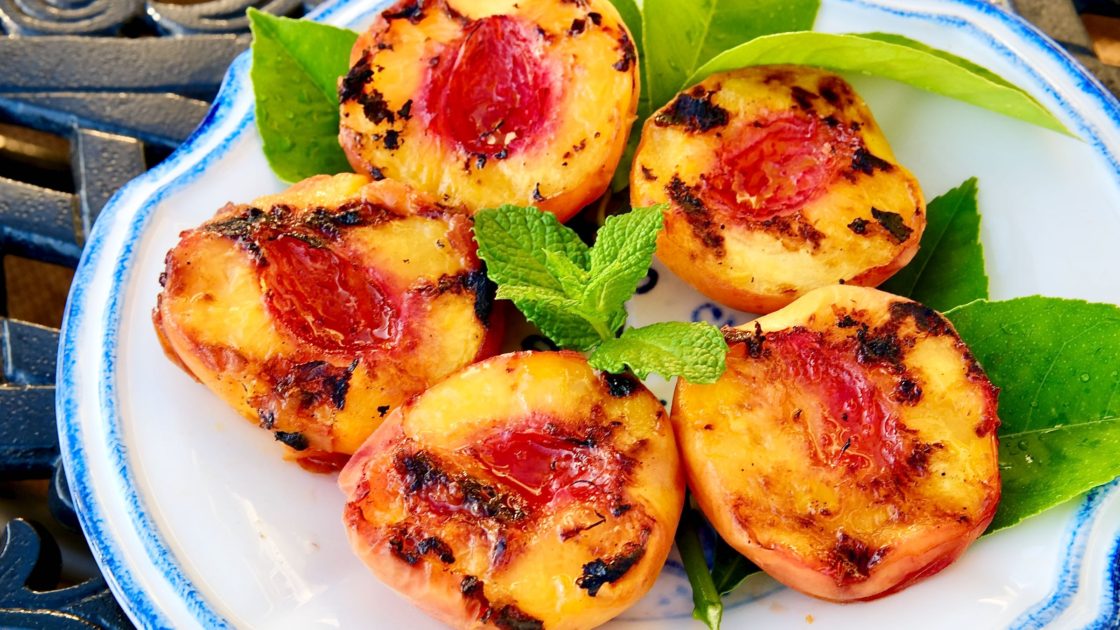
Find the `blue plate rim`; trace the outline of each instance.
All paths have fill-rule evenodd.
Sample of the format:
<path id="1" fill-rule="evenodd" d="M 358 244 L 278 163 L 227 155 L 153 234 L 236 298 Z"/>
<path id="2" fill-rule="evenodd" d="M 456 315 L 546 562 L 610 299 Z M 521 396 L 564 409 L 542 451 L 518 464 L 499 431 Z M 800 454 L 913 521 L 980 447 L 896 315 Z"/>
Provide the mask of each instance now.
<path id="1" fill-rule="evenodd" d="M 102 266 L 104 242 L 130 206 L 126 201 L 130 190 L 156 183 L 168 173 L 183 170 L 151 193 L 126 221 L 128 232 L 112 276 L 113 289 L 104 317 L 105 345 L 100 349 L 104 367 L 98 379 L 100 408 L 110 427 L 109 445 L 131 507 L 132 526 L 140 533 L 144 547 L 200 625 L 209 628 L 230 628 L 230 622 L 215 611 L 185 574 L 148 514 L 129 468 L 127 449 L 119 435 L 120 420 L 115 408 L 116 335 L 108 333 L 119 329 L 124 284 L 128 278 L 136 243 L 158 201 L 190 181 L 211 162 L 220 157 L 253 121 L 252 108 L 237 123 L 235 132 L 221 139 L 216 134 L 235 112 L 235 101 L 248 82 L 249 52 L 245 52 L 231 66 L 212 107 L 196 131 L 163 163 L 129 183 L 110 200 L 93 230 L 77 268 L 60 333 L 56 398 L 59 434 L 63 462 L 82 526 L 94 555 L 116 597 L 133 621 L 143 627 L 173 627 L 157 601 L 141 588 L 136 577 L 126 563 L 98 505 L 82 444 L 82 426 L 79 418 L 77 358 L 81 324 L 89 296 L 85 289 L 95 271 Z M 1114 128 L 1120 131 L 1120 103 L 1105 87 L 1058 44 L 1020 17 L 981 0 L 947 0 L 943 2 L 995 19 L 1056 63 L 1109 119 Z M 833 0 L 839 3 L 860 6 L 921 20 L 946 21 L 971 30 L 1032 77 L 1033 82 L 1057 102 L 1068 119 L 1077 122 L 1076 129 L 1109 163 L 1120 180 L 1120 160 L 1091 124 L 1072 107 L 1051 84 L 1031 69 L 1025 60 L 966 17 L 889 6 L 889 0 Z M 1068 534 L 1066 569 L 1079 561 L 1086 547 L 1074 543 L 1099 509 L 1103 498 L 1120 492 L 1120 483 L 1116 482 L 1087 495 Z M 1120 581 L 1115 570 L 1106 575 L 1102 609 L 1095 624 L 1103 627 L 1120 597 Z M 1070 603 L 1058 582 L 1049 597 L 1032 608 L 1051 618 L 1056 606 L 1059 613 Z M 358 0 L 332 0 L 307 17 L 322 22 Z M 1111 547 L 1111 566 L 1120 568 L 1120 538 Z M 1035 627 L 1038 616 L 1025 614 L 1014 627 Z M 363 17 L 380 10 L 388 0 L 381 0 L 361 13 Z M 200 148 L 217 140 L 218 144 L 204 155 L 195 155 Z"/>

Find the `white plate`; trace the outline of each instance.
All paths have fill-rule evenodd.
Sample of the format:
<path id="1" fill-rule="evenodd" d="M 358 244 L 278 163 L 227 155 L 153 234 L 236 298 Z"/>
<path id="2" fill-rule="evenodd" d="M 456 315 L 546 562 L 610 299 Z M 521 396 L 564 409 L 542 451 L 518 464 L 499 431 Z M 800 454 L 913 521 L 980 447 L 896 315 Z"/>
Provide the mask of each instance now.
<path id="1" fill-rule="evenodd" d="M 280 447 L 165 359 L 149 322 L 165 255 L 180 231 L 203 221 L 228 200 L 241 202 L 283 189 L 265 163 L 253 121 L 248 56 L 236 60 L 210 113 L 197 132 L 166 162 L 124 187 L 104 211 L 85 250 L 68 306 L 59 359 L 58 398 L 62 452 L 84 530 L 115 594 L 137 624 L 147 627 L 363 628 L 440 627 L 378 583 L 349 551 L 340 521 L 343 501 L 332 476 L 312 475 L 280 459 Z M 979 0 L 824 0 L 817 29 L 835 32 L 887 31 L 911 36 L 977 61 L 1029 90 L 1086 140 L 1080 142 L 950 100 L 882 80 L 853 77 L 904 163 L 916 174 L 930 198 L 976 174 L 981 181 L 982 235 L 995 299 L 1039 293 L 1120 303 L 1120 105 L 1055 44 L 1020 20 Z M 1116 483 L 978 543 L 951 568 L 899 594 L 871 603 L 840 606 L 809 599 L 758 575 L 732 599 L 724 627 L 1003 627 L 1118 627 L 1120 618 L 1120 487 Z M 658 286 L 632 301 L 633 323 L 695 318 L 741 321 L 743 316 L 711 305 L 661 268 Z M 687 582 L 679 565 L 671 560 L 653 593 L 615 623 L 620 627 L 656 628 L 694 626 Z M 356 28 L 366 25 L 383 2 L 342 1 L 316 11 L 316 19 Z M 665 383 L 653 383 L 666 398 Z"/>

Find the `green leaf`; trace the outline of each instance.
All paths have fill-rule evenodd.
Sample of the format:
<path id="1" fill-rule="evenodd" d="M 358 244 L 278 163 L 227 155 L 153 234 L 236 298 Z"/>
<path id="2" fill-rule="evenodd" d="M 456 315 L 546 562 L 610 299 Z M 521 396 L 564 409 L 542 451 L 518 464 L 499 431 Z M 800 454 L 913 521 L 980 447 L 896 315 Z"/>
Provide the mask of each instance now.
<path id="1" fill-rule="evenodd" d="M 686 503 L 676 535 L 675 540 L 692 589 L 694 606 L 693 617 L 705 623 L 710 630 L 719 630 L 721 622 L 723 609 L 720 591 L 716 588 L 705 559 L 699 536 L 702 523 L 700 515 Z"/>
<path id="2" fill-rule="evenodd" d="M 611 0 L 631 34 L 633 41 L 639 48 L 642 41 L 642 10 L 636 0 Z"/>
<path id="3" fill-rule="evenodd" d="M 971 68 L 975 64 L 961 65 L 954 61 L 956 57 L 940 51 L 931 52 L 911 45 L 864 36 L 808 32 L 791 32 L 761 37 L 721 53 L 693 74 L 686 84 L 694 84 L 713 74 L 748 66 L 772 64 L 794 64 L 814 66 L 836 71 L 857 72 L 896 80 L 927 91 L 959 100 L 1067 135 L 1073 136 L 1063 124 L 1033 98 L 1002 80 L 996 81 L 989 78 L 990 72 L 976 73 Z"/>
<path id="4" fill-rule="evenodd" d="M 612 179 L 611 192 L 618 192 L 628 187 L 630 170 L 639 141 L 643 122 L 650 112 L 648 89 L 641 89 L 639 96 L 638 116 L 632 125 L 627 145 Z M 619 12 L 629 30 L 638 55 L 639 71 L 643 72 L 646 63 L 642 27 L 642 9 L 635 0 L 611 0 Z"/>
<path id="5" fill-rule="evenodd" d="M 584 311 L 581 303 L 559 292 L 537 287 L 506 285 L 499 285 L 496 295 L 497 299 L 510 299 L 527 319 L 535 325 L 559 347 L 583 351 L 591 349 L 603 339 L 603 334 L 589 320 L 593 318 Z"/>
<path id="6" fill-rule="evenodd" d="M 989 282 L 985 271 L 983 249 L 979 239 L 980 217 L 977 202 L 977 179 L 973 178 L 931 201 L 927 208 L 927 226 L 923 234 L 918 253 L 910 263 L 879 288 L 897 295 L 910 297 L 940 312 L 979 299 L 987 298 Z"/>
<path id="7" fill-rule="evenodd" d="M 589 281 L 589 272 L 578 265 L 564 254 L 551 250 L 542 250 L 545 257 L 545 267 L 554 278 L 560 283 L 563 293 L 570 298 L 580 298 Z"/>
<path id="8" fill-rule="evenodd" d="M 534 208 L 506 205 L 499 208 L 482 210 L 475 214 L 474 231 L 480 257 L 486 262 L 489 277 L 498 284 L 521 285 L 545 288 L 562 292 L 564 287 L 548 267 L 545 250 L 562 254 L 584 270 L 589 263 L 589 248 L 581 241 L 576 233 L 560 224 L 554 214 Z"/>
<path id="9" fill-rule="evenodd" d="M 1003 499 L 996 516 L 989 528 L 989 533 L 1011 526 L 1030 516 L 1044 511 L 1087 490 L 1110 481 L 1120 474 L 1120 462 L 1115 458 L 1120 457 L 1120 417 L 1106 420 L 1035 431 L 1001 434 L 999 457 L 1003 481 Z M 1086 458 L 1112 457 L 1111 461 L 1085 465 Z"/>
<path id="10" fill-rule="evenodd" d="M 964 58 L 943 50 L 937 49 L 916 40 L 911 39 L 904 36 L 890 33 L 872 32 L 874 33 L 860 33 L 854 35 L 861 37 L 910 47 L 938 56 L 964 68 L 991 81 L 1022 93 L 1031 99 L 1036 100 L 1030 94 L 993 72 Z"/>
<path id="11" fill-rule="evenodd" d="M 323 24 L 274 16 L 249 8 L 248 15 L 253 36 L 251 77 L 256 101 L 256 122 L 262 138 L 264 153 L 273 171 L 283 180 L 295 182 L 317 174 L 347 172 L 350 166 L 338 142 L 339 116 L 337 80 L 348 71 L 349 54 L 357 38 L 357 33 Z"/>
<path id="12" fill-rule="evenodd" d="M 688 80 L 704 65 L 725 50 L 757 37 L 776 33 L 812 29 L 819 6 L 819 0 L 644 0 L 642 8 L 643 19 L 644 85 L 653 111 L 668 103 L 680 90 L 694 82 Z M 642 117 L 648 116 L 648 109 Z"/>
<path id="13" fill-rule="evenodd" d="M 717 535 L 716 545 L 711 572 L 714 585 L 722 595 L 727 595 L 737 588 L 749 576 L 761 571 L 756 565 L 729 545 Z"/>
<path id="14" fill-rule="evenodd" d="M 589 359 L 591 366 L 604 371 L 618 373 L 627 365 L 641 378 L 646 378 L 652 371 L 667 377 L 680 376 L 694 383 L 713 383 L 725 372 L 727 347 L 724 337 L 716 327 L 704 323 L 665 322 L 634 329 L 627 329 L 620 338 L 606 340 L 594 350 Z"/>
<path id="15" fill-rule="evenodd" d="M 612 333 L 625 322 L 625 304 L 634 293 L 638 285 L 647 275 L 656 246 L 656 240 L 663 224 L 663 214 L 667 206 L 662 204 L 656 206 L 634 209 L 625 214 L 608 217 L 597 233 L 595 245 L 590 254 L 590 281 L 586 286 L 584 297 L 587 308 L 610 315 Z"/>
<path id="16" fill-rule="evenodd" d="M 1035 296 L 1000 302 L 977 301 L 955 309 L 946 314 L 994 384 L 1001 388 L 999 404 L 1003 497 L 990 531 L 1005 528 L 1120 476 L 1120 310 L 1116 305 Z"/>

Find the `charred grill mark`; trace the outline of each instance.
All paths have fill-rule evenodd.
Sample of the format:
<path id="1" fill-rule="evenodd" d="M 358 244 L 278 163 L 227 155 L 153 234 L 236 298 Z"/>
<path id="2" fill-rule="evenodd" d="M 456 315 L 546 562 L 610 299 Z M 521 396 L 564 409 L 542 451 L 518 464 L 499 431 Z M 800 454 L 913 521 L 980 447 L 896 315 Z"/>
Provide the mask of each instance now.
<path id="1" fill-rule="evenodd" d="M 267 264 L 260 247 L 260 243 L 284 235 L 300 239 L 314 247 L 326 247 L 325 243 L 319 237 L 335 240 L 339 238 L 343 229 L 358 226 L 377 225 L 400 217 L 389 209 L 361 200 L 346 202 L 334 210 L 320 207 L 304 212 L 298 212 L 289 206 L 282 204 L 275 205 L 267 212 L 255 207 L 241 206 L 241 212 L 233 217 L 204 225 L 200 230 L 232 239 L 248 251 L 261 266 Z"/>
<path id="2" fill-rule="evenodd" d="M 391 405 L 379 405 L 376 409 L 380 417 L 384 418 L 388 413 L 391 408 Z"/>
<path id="3" fill-rule="evenodd" d="M 387 21 L 399 19 L 407 19 L 411 24 L 416 24 L 423 20 L 424 16 L 423 10 L 425 4 L 424 0 L 408 0 L 398 4 L 382 13 L 382 17 Z"/>
<path id="4" fill-rule="evenodd" d="M 607 558 L 600 558 L 582 566 L 582 575 L 576 580 L 576 584 L 587 592 L 589 597 L 595 597 L 605 584 L 617 582 L 644 556 L 649 533 L 647 529 L 642 536 L 641 542 L 629 542 L 616 554 Z"/>
<path id="5" fill-rule="evenodd" d="M 846 226 L 853 232 L 858 235 L 866 235 L 869 222 L 865 219 L 861 218 L 856 218 Z"/>
<path id="6" fill-rule="evenodd" d="M 484 326 L 489 326 L 490 319 L 496 297 L 497 284 L 490 280 L 484 265 L 481 269 L 466 274 L 462 280 L 464 287 L 474 293 L 475 297 L 474 311 L 477 318 Z"/>
<path id="7" fill-rule="evenodd" d="M 540 182 L 536 183 L 536 184 L 532 193 L 532 199 L 537 202 L 545 201 L 545 198 L 542 194 L 540 188 Z"/>
<path id="8" fill-rule="evenodd" d="M 653 171 L 646 166 L 642 165 L 640 168 L 643 177 L 648 181 L 656 181 L 657 178 Z"/>
<path id="9" fill-rule="evenodd" d="M 910 235 L 913 233 L 913 229 L 906 225 L 901 215 L 893 212 L 883 211 L 873 207 L 871 211 L 873 217 L 892 237 L 896 243 L 902 243 L 909 239 Z"/>
<path id="10" fill-rule="evenodd" d="M 763 345 L 766 338 L 762 331 L 760 324 L 759 325 L 756 321 L 753 332 L 747 332 L 740 329 L 724 326 L 721 331 L 727 344 L 743 343 L 746 344 L 748 356 L 756 359 L 764 356 L 764 349 Z"/>
<path id="11" fill-rule="evenodd" d="M 929 462 L 934 451 L 943 449 L 944 445 L 940 443 L 916 443 L 907 457 L 906 463 L 910 470 L 917 476 L 923 476 L 927 473 Z"/>
<path id="12" fill-rule="evenodd" d="M 838 320 L 837 326 L 840 328 L 849 328 L 858 326 L 859 322 L 850 315 L 846 314 Z"/>
<path id="13" fill-rule="evenodd" d="M 526 613 L 514 605 L 504 605 L 493 616 L 490 621 L 501 630 L 543 630 L 544 626 L 542 621 Z"/>
<path id="14" fill-rule="evenodd" d="M 262 428 L 268 430 L 272 429 L 275 425 L 275 414 L 269 410 L 262 409 L 258 411 L 258 425 Z"/>
<path id="15" fill-rule="evenodd" d="M 701 87 L 697 86 L 691 93 L 680 94 L 669 107 L 664 109 L 654 117 L 654 124 L 661 127 L 676 126 L 684 127 L 687 132 L 706 132 L 715 128 L 726 126 L 730 120 L 730 115 L 729 111 L 712 102 L 713 92 L 707 92 Z"/>
<path id="16" fill-rule="evenodd" d="M 577 18 L 573 20 L 573 21 L 567 32 L 568 36 L 574 36 L 580 34 L 584 32 L 586 28 L 586 21 L 583 19 Z"/>
<path id="17" fill-rule="evenodd" d="M 611 66 L 616 70 L 623 72 L 628 71 L 637 58 L 634 45 L 625 29 L 622 29 L 618 40 L 618 44 L 621 54 L 621 58 Z"/>
<path id="18" fill-rule="evenodd" d="M 527 517 L 520 498 L 515 495 L 503 492 L 496 487 L 484 483 L 464 472 L 447 473 L 433 456 L 424 450 L 411 454 L 398 454 L 394 462 L 395 472 L 399 475 L 406 490 L 412 495 L 423 494 L 434 500 L 431 495 L 437 492 L 447 495 L 446 501 L 457 501 L 458 505 L 477 518 L 492 519 L 504 524 L 519 521 Z"/>
<path id="19" fill-rule="evenodd" d="M 488 326 L 492 314 L 496 296 L 497 285 L 489 279 L 483 263 L 482 268 L 473 271 L 441 276 L 439 280 L 435 282 L 414 287 L 410 292 L 432 297 L 436 297 L 448 293 L 462 294 L 468 292 L 474 295 L 474 311 L 477 318 L 484 326 Z"/>
<path id="20" fill-rule="evenodd" d="M 449 4 L 446 0 L 440 3 L 440 7 L 447 17 L 464 27 L 468 25 L 471 20 Z"/>
<path id="21" fill-rule="evenodd" d="M 435 536 L 427 536 L 422 538 L 404 527 L 397 527 L 394 534 L 389 540 L 389 546 L 392 554 L 412 567 L 422 560 L 425 555 L 433 555 L 445 564 L 451 564 L 455 562 L 453 551 L 447 543 Z"/>
<path id="22" fill-rule="evenodd" d="M 696 235 L 707 248 L 711 249 L 716 257 L 723 257 L 725 253 L 723 236 L 718 232 L 718 226 L 712 219 L 712 214 L 702 201 L 678 176 L 674 175 L 666 189 L 669 197 L 680 210 Z"/>
<path id="23" fill-rule="evenodd" d="M 383 143 L 386 149 L 390 150 L 394 150 L 400 147 L 401 143 L 400 136 L 400 132 L 396 130 L 391 129 L 386 131 L 383 137 Z"/>
<path id="24" fill-rule="evenodd" d="M 918 383 L 908 378 L 903 378 L 897 386 L 893 397 L 895 401 L 905 404 L 914 405 L 921 401 L 922 395 L 922 389 Z"/>
<path id="25" fill-rule="evenodd" d="M 602 22 L 602 15 L 597 12 L 590 12 L 587 16 L 595 26 L 601 26 Z M 585 4 L 581 6 L 587 6 Z"/>
<path id="26" fill-rule="evenodd" d="M 567 541 L 579 534 L 597 527 L 605 523 L 607 519 L 601 514 L 594 512 L 599 519 L 587 525 L 579 525 L 563 530 L 560 535 L 562 541 Z"/>
<path id="27" fill-rule="evenodd" d="M 792 215 L 781 215 L 759 222 L 750 222 L 766 231 L 811 245 L 814 250 L 819 249 L 821 243 L 826 236 L 807 222 L 801 214 L 797 213 Z"/>
<path id="28" fill-rule="evenodd" d="M 396 112 L 397 116 L 403 120 L 411 120 L 411 110 L 413 102 L 412 99 L 408 99 Z"/>
<path id="29" fill-rule="evenodd" d="M 391 124 L 395 123 L 396 119 L 396 114 L 389 106 L 380 91 L 374 90 L 368 94 L 360 93 L 357 99 L 361 105 L 364 116 L 374 124 L 380 124 L 384 122 Z"/>
<path id="30" fill-rule="evenodd" d="M 294 432 L 276 431 L 274 434 L 275 439 L 281 442 L 296 451 L 301 451 L 306 450 L 309 446 L 309 440 L 305 435 L 299 432 Z"/>
<path id="31" fill-rule="evenodd" d="M 819 99 L 820 95 L 795 85 L 791 89 L 791 97 L 798 107 L 803 111 L 810 112 L 814 109 L 813 101 Z"/>
<path id="32" fill-rule="evenodd" d="M 851 166 L 854 171 L 861 172 L 867 175 L 872 175 L 875 170 L 886 172 L 890 172 L 894 169 L 894 165 L 874 155 L 864 147 L 861 146 L 855 150 L 852 157 Z"/>
<path id="33" fill-rule="evenodd" d="M 885 363 L 900 367 L 902 358 L 902 348 L 895 331 L 889 326 L 876 329 L 873 333 L 865 324 L 857 331 L 857 359 L 863 364 Z"/>
<path id="34" fill-rule="evenodd" d="M 833 569 L 833 577 L 837 585 L 842 586 L 865 581 L 870 575 L 871 569 L 879 563 L 889 550 L 889 546 L 872 550 L 867 544 L 850 536 L 843 532 L 838 532 L 836 542 L 829 554 L 829 561 Z"/>
<path id="35" fill-rule="evenodd" d="M 891 304 L 889 308 L 891 317 L 891 322 L 896 324 L 906 319 L 912 319 L 919 331 L 935 336 L 940 336 L 951 332 L 951 328 L 947 320 L 938 312 L 917 302 L 907 301 L 898 301 Z"/>
<path id="36" fill-rule="evenodd" d="M 818 85 L 818 90 L 821 97 L 832 106 L 837 108 L 841 108 L 854 102 L 852 91 L 847 83 L 840 78 L 835 76 L 826 76 L 821 79 Z"/>
<path id="37" fill-rule="evenodd" d="M 368 168 L 368 172 L 371 178 L 375 181 L 380 181 L 386 178 L 385 176 L 380 168 L 372 166 Z"/>
<path id="38" fill-rule="evenodd" d="M 629 396 L 638 389 L 639 384 L 636 379 L 628 374 L 616 374 L 604 373 L 603 378 L 608 388 L 608 392 L 612 397 L 619 398 L 624 398 Z"/>
<path id="39" fill-rule="evenodd" d="M 344 409 L 350 378 L 359 361 L 355 360 L 346 368 L 334 366 L 323 361 L 313 361 L 292 366 L 287 373 L 274 382 L 273 391 L 278 398 L 285 399 L 295 398 L 302 410 L 318 406 L 329 400 L 337 410 Z"/>
<path id="40" fill-rule="evenodd" d="M 339 89 L 339 99 L 341 103 L 360 99 L 363 95 L 364 88 L 373 76 L 373 72 L 368 57 L 364 56 L 348 71 L 341 83 Z"/>
<path id="41" fill-rule="evenodd" d="M 481 596 L 481 601 L 485 601 L 484 590 L 484 583 L 475 576 L 467 575 L 461 580 L 460 587 L 460 592 L 464 597 L 477 599 Z"/>
<path id="42" fill-rule="evenodd" d="M 203 225 L 203 231 L 213 233 L 238 241 L 248 239 L 263 225 L 273 226 L 277 223 L 276 218 L 255 207 L 246 207 L 242 213 L 231 218 L 216 222 Z M 229 204 L 223 210 L 237 207 Z"/>

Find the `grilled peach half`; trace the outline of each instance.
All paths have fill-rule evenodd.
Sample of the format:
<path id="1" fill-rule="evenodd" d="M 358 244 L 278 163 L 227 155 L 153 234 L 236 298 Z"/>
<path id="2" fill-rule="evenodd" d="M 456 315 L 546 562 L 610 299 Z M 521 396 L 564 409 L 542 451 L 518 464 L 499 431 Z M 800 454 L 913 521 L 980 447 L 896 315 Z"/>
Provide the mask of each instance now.
<path id="1" fill-rule="evenodd" d="M 282 193 L 257 199 L 248 205 L 228 204 L 201 227 L 183 232 L 179 243 L 169 252 L 153 319 L 167 355 L 246 417 L 271 432 L 287 447 L 287 455 L 311 470 L 339 469 L 393 408 L 462 367 L 494 353 L 501 337 L 501 318 L 491 313 L 493 290 L 478 259 L 470 231 L 471 220 L 464 212 L 447 209 L 397 183 L 353 175 L 311 177 Z"/>
<path id="2" fill-rule="evenodd" d="M 995 514 L 1001 488 L 997 457 L 996 391 L 945 317 L 917 303 L 869 288 L 838 286 L 815 289 L 789 306 L 737 329 L 724 329 L 731 346 L 726 374 L 712 385 L 678 384 L 672 415 L 692 492 L 708 518 L 726 541 L 779 581 L 813 596 L 838 601 L 872 599 L 903 588 L 948 566 L 983 532 Z"/>
<path id="3" fill-rule="evenodd" d="M 683 503 L 684 483 L 670 421 L 658 400 L 634 377 L 601 373 L 590 368 L 582 355 L 571 352 L 523 352 L 498 356 L 468 367 L 397 409 L 357 452 L 338 478 L 347 499 L 344 520 L 353 548 L 378 578 L 438 619 L 456 627 L 587 629 L 615 616 L 649 590 L 669 553 Z"/>
<path id="4" fill-rule="evenodd" d="M 666 266 L 706 295 L 727 306 L 764 314 L 786 305 L 813 288 L 834 284 L 879 285 L 914 257 L 926 223 L 924 198 L 915 178 L 898 163 L 866 104 L 841 77 L 814 68 L 791 66 L 760 66 L 714 75 L 679 96 L 646 121 L 631 175 L 631 195 L 634 206 L 669 203 L 657 253 Z"/>
<path id="5" fill-rule="evenodd" d="M 512 203 L 550 210 L 563 221 L 605 192 L 624 149 L 637 106 L 638 79 L 635 49 L 628 30 L 610 0 L 403 0 L 382 13 L 356 43 L 350 59 L 351 68 L 340 84 L 341 120 L 340 141 L 355 171 L 404 181 L 443 200 L 463 204 L 472 210 Z"/>

